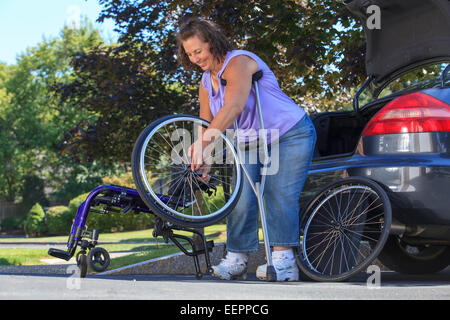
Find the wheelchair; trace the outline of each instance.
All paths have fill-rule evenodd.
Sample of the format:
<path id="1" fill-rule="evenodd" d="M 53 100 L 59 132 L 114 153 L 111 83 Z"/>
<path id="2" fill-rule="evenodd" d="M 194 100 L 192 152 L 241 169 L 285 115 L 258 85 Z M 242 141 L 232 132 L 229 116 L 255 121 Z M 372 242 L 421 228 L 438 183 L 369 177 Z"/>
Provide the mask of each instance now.
<path id="1" fill-rule="evenodd" d="M 86 276 L 88 264 L 95 271 L 104 271 L 109 265 L 110 259 L 106 250 L 97 247 L 98 231 L 87 231 L 86 224 L 89 212 L 99 212 L 105 214 L 112 211 L 153 213 L 156 217 L 153 237 L 162 236 L 167 243 L 170 239 L 185 254 L 193 257 L 197 278 L 212 274 L 211 260 L 209 254 L 214 246 L 213 241 L 206 241 L 205 235 L 197 229 L 219 222 L 231 213 L 239 198 L 245 176 L 249 179 L 258 201 L 266 253 L 268 281 L 276 281 L 276 274 L 272 264 L 263 202 L 264 174 L 260 183 L 252 183 L 241 163 L 240 147 L 236 147 L 239 140 L 239 134 L 231 138 L 223 134 L 210 145 L 205 163 L 209 170 L 207 180 L 200 171 L 192 171 L 187 152 L 189 147 L 210 123 L 198 117 L 187 115 L 171 115 L 157 120 L 144 129 L 135 143 L 131 160 L 133 178 L 137 189 L 132 189 L 113 185 L 99 186 L 92 191 L 78 209 L 67 244 L 67 251 L 50 248 L 48 254 L 69 261 L 80 246 L 76 259 L 81 278 Z M 318 192 L 300 214 L 300 245 L 296 253 L 296 259 L 303 279 L 317 281 L 343 281 L 363 270 L 377 257 L 388 237 L 391 223 L 391 206 L 385 191 L 375 182 L 363 177 L 351 177 L 338 180 L 326 186 Z M 261 128 L 263 128 L 257 83 L 262 73 L 254 75 L 253 82 L 255 89 Z M 199 262 L 199 255 L 205 255 L 206 271 L 202 272 Z M 173 232 L 179 230 L 193 233 L 192 238 Z M 265 153 L 267 157 L 267 145 L 265 141 Z M 198 236 L 194 242 L 194 235 Z M 186 248 L 186 243 L 191 249 Z"/>
<path id="2" fill-rule="evenodd" d="M 86 222 L 90 211 L 108 215 L 109 212 L 138 213 L 142 212 L 156 214 L 153 237 L 162 236 L 166 243 L 170 240 L 185 254 L 193 257 L 196 271 L 196 277 L 200 278 L 205 274 L 212 274 L 211 262 L 209 254 L 214 246 L 213 241 L 206 241 L 205 235 L 199 228 L 211 225 L 226 217 L 230 213 L 239 197 L 242 186 L 242 172 L 239 167 L 238 160 L 232 143 L 224 136 L 219 140 L 225 143 L 222 149 L 210 155 L 214 160 L 208 175 L 208 181 L 201 180 L 201 171 L 192 171 L 186 152 L 190 139 L 188 135 L 208 126 L 208 122 L 199 118 L 185 115 L 176 115 L 163 118 L 153 123 L 145 129 L 137 140 L 132 155 L 132 171 L 137 190 L 115 185 L 100 186 L 91 191 L 84 202 L 79 207 L 69 237 L 66 251 L 53 248 L 48 249 L 49 255 L 69 261 L 75 254 L 77 247 L 81 248 L 76 257 L 76 261 L 80 271 L 80 277 L 86 277 L 88 265 L 95 271 L 100 272 L 106 270 L 110 263 L 110 257 L 105 249 L 96 247 L 98 240 L 98 231 L 87 231 Z M 199 255 L 205 255 L 206 272 L 202 272 L 199 261 Z M 191 238 L 173 231 L 185 231 L 193 233 Z M 193 250 L 188 250 L 188 245 Z"/>

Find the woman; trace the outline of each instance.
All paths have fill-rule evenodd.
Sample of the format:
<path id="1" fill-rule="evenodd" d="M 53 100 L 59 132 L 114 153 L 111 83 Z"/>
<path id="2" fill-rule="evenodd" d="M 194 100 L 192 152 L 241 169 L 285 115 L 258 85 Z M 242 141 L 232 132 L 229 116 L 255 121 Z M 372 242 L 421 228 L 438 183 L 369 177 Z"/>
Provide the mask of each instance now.
<path id="1" fill-rule="evenodd" d="M 278 281 L 298 281 L 298 270 L 294 257 L 293 248 L 299 245 L 299 198 L 311 161 L 316 138 L 314 127 L 306 113 L 281 91 L 273 73 L 263 61 L 253 53 L 243 50 L 233 50 L 225 36 L 209 21 L 192 18 L 181 26 L 177 38 L 179 60 L 185 69 L 202 71 L 203 75 L 199 90 L 200 110 L 200 117 L 211 122 L 208 128 L 203 134 L 189 149 L 192 170 L 203 170 L 203 177 L 207 177 L 207 166 L 202 166 L 204 160 L 202 152 L 219 134 L 232 127 L 236 119 L 240 129 L 259 129 L 255 95 L 252 85 L 252 75 L 259 70 L 263 70 L 263 77 L 258 81 L 264 125 L 267 130 L 276 130 L 279 134 L 278 145 L 280 158 L 276 175 L 267 175 L 264 192 L 267 226 L 270 244 L 273 248 L 272 257 Z M 245 279 L 247 272 L 248 253 L 258 251 L 258 210 L 257 199 L 247 180 L 245 178 L 242 192 L 236 207 L 227 218 L 227 255 L 218 265 L 213 267 L 214 275 L 224 279 Z M 245 165 L 253 181 L 258 181 L 261 177 L 261 164 L 246 164 Z M 256 274 L 258 278 L 266 280 L 266 266 L 258 266 Z M 220 82 L 221 78 L 226 80 L 226 87 Z"/>

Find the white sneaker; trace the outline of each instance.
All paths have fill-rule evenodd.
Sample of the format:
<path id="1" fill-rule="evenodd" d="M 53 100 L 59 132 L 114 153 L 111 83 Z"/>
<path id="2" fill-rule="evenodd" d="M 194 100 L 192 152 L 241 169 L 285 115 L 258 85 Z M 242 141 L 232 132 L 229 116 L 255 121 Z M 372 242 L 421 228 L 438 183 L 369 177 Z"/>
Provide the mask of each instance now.
<path id="1" fill-rule="evenodd" d="M 295 259 L 292 255 L 285 254 L 280 252 L 274 251 L 272 254 L 272 262 L 275 269 L 276 275 L 276 281 L 299 281 L 299 271 Z M 267 263 L 258 267 L 256 271 L 256 275 L 258 279 L 263 280 L 267 280 Z"/>
<path id="2" fill-rule="evenodd" d="M 247 275 L 247 260 L 243 259 L 237 257 L 231 253 L 228 253 L 225 259 L 221 260 L 220 264 L 212 267 L 213 271 L 213 275 L 225 280 L 245 280 Z"/>

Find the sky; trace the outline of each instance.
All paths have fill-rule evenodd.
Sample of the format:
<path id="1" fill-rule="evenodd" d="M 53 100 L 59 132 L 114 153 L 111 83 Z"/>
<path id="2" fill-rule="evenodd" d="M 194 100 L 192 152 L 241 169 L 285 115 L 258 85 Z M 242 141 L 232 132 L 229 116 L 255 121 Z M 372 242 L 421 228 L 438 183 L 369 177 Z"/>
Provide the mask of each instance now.
<path id="1" fill-rule="evenodd" d="M 113 31 L 114 25 L 112 21 L 108 20 L 103 23 L 99 23 L 95 22 L 102 8 L 96 0 L 0 0 L 0 62 L 11 64 L 15 64 L 17 55 L 24 52 L 28 47 L 32 47 L 41 42 L 44 36 L 48 38 L 57 36 L 65 24 L 75 26 L 79 23 L 80 17 L 86 17 L 100 30 L 103 37 L 107 42 L 116 40 L 118 36 L 116 32 Z"/>

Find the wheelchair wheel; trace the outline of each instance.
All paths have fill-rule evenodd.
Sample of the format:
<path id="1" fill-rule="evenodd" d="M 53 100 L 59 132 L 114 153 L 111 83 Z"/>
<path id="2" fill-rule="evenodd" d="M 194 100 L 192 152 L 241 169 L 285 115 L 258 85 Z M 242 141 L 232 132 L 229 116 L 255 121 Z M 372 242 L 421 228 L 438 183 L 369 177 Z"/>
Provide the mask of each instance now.
<path id="1" fill-rule="evenodd" d="M 359 177 L 350 177 L 330 184 L 321 190 L 307 206 L 301 218 L 300 225 L 303 234 L 297 258 L 300 269 L 307 278 L 316 281 L 343 281 L 360 272 L 372 263 L 381 251 L 388 237 L 391 224 L 391 205 L 385 191 L 376 183 L 368 179 Z"/>
<path id="2" fill-rule="evenodd" d="M 239 197 L 242 187 L 242 174 L 237 155 L 232 142 L 223 134 L 212 144 L 205 149 L 208 155 L 205 159 L 205 163 L 210 167 L 209 175 L 210 179 L 206 182 L 201 179 L 201 172 L 190 170 L 191 159 L 188 155 L 188 149 L 197 138 L 199 133 L 208 127 L 209 122 L 197 117 L 185 115 L 174 115 L 162 118 L 154 122 L 144 129 L 135 143 L 132 155 L 132 172 L 137 191 L 147 206 L 156 214 L 172 223 L 188 227 L 203 227 L 214 223 L 226 217 L 234 207 Z"/>
<path id="3" fill-rule="evenodd" d="M 85 252 L 80 251 L 76 256 L 76 259 L 77 265 L 79 269 L 80 274 L 80 278 L 85 278 L 87 274 L 88 267 L 87 258 Z"/>
<path id="4" fill-rule="evenodd" d="M 89 251 L 87 259 L 90 267 L 95 271 L 97 272 L 101 272 L 107 269 L 107 268 L 110 264 L 110 256 L 108 252 L 103 248 L 99 247 L 95 247 Z"/>

